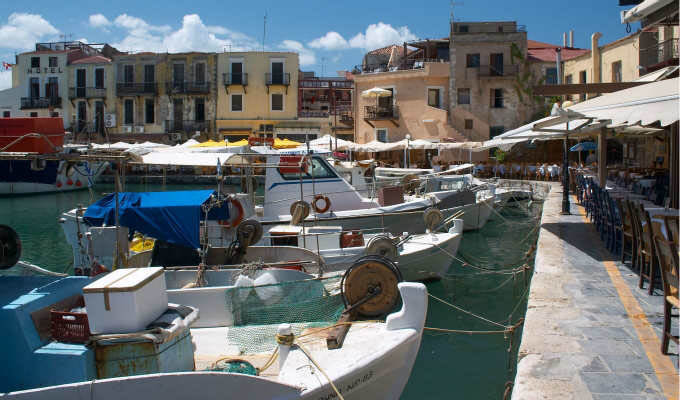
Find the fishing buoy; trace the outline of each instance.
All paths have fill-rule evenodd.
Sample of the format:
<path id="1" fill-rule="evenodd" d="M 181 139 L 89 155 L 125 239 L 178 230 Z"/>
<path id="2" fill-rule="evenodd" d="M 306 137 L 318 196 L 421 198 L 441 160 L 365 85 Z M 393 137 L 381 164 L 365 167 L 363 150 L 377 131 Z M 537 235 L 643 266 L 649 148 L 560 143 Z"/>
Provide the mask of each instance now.
<path id="1" fill-rule="evenodd" d="M 62 183 L 61 181 L 57 180 L 55 185 L 56 185 L 57 188 L 61 188 L 63 184 Z"/>
<path id="2" fill-rule="evenodd" d="M 366 246 L 366 255 L 372 255 L 384 257 L 390 260 L 397 260 L 399 254 L 396 246 L 390 237 L 384 234 L 379 234 L 370 238 Z"/>
<path id="3" fill-rule="evenodd" d="M 81 180 L 80 182 L 79 180 L 75 182 L 75 186 L 80 187 L 82 186 Z"/>
<path id="4" fill-rule="evenodd" d="M 397 266 L 390 260 L 377 256 L 365 256 L 356 261 L 344 274 L 341 281 L 341 294 L 347 308 L 357 304 L 353 309 L 365 317 L 375 317 L 391 312 L 399 300 L 398 283 L 402 281 L 402 276 Z"/>
<path id="5" fill-rule="evenodd" d="M 73 185 L 73 181 L 70 179 L 68 179 L 66 183 L 70 186 Z"/>

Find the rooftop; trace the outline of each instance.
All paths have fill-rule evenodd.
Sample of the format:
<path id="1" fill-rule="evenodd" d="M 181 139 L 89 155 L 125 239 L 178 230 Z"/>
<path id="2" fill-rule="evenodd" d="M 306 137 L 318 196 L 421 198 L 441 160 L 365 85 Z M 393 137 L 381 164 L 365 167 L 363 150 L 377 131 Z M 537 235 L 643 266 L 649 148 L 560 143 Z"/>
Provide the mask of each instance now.
<path id="1" fill-rule="evenodd" d="M 108 58 L 103 56 L 97 55 L 93 56 L 87 57 L 73 61 L 71 64 L 93 64 L 110 63 L 111 59 Z"/>
<path id="2" fill-rule="evenodd" d="M 590 50 L 577 48 L 563 47 L 548 43 L 531 40 L 527 40 L 528 56 L 530 60 L 544 62 L 556 62 L 556 49 L 561 48 L 561 57 L 563 61 L 569 60 L 580 56 L 584 54 L 590 53 Z"/>

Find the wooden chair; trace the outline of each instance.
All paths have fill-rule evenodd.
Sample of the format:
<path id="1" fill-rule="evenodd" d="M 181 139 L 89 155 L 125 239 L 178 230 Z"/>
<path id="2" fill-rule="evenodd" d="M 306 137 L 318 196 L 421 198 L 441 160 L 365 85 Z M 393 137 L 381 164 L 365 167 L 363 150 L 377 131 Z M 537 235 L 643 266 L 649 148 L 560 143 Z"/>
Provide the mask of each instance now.
<path id="1" fill-rule="evenodd" d="M 640 263 L 640 271 L 639 288 L 643 288 L 643 284 L 645 277 L 649 282 L 648 294 L 651 295 L 653 292 L 655 281 L 655 271 L 657 264 L 657 258 L 655 254 L 653 236 L 653 227 L 648 212 L 644 210 L 644 206 L 640 203 L 637 207 L 638 219 L 640 222 L 640 238 L 638 251 Z M 645 224 L 641 225 L 644 220 Z"/>
<path id="2" fill-rule="evenodd" d="M 634 271 L 639 268 L 639 254 L 640 240 L 641 234 L 640 232 L 641 228 L 640 223 L 638 220 L 635 204 L 631 201 L 626 199 L 624 203 L 626 207 L 627 213 L 630 217 L 633 235 L 633 241 L 631 267 Z"/>
<path id="3" fill-rule="evenodd" d="M 673 307 L 680 309 L 680 302 L 678 296 L 678 281 L 679 277 L 678 270 L 678 254 L 675 247 L 672 242 L 664 239 L 663 237 L 654 236 L 655 246 L 661 269 L 661 274 L 664 293 L 664 311 L 663 334 L 661 346 L 661 352 L 668 355 L 669 339 L 673 340 L 677 345 L 678 341 L 678 336 L 672 335 L 671 328 L 671 312 Z"/>
<path id="4" fill-rule="evenodd" d="M 634 256 L 634 250 L 633 248 L 635 243 L 634 240 L 633 228 L 631 218 L 626 205 L 622 199 L 618 198 L 615 200 L 619 211 L 621 223 L 620 228 L 616 228 L 621 230 L 621 262 L 624 263 L 626 254 L 630 254 L 632 260 Z M 630 252 L 626 253 L 626 244 L 630 242 Z"/>
<path id="5" fill-rule="evenodd" d="M 673 216 L 668 215 L 664 216 L 665 228 L 668 236 L 667 239 L 675 244 L 676 247 L 678 247 L 679 241 L 679 235 L 678 231 L 680 219 L 679 215 Z"/>

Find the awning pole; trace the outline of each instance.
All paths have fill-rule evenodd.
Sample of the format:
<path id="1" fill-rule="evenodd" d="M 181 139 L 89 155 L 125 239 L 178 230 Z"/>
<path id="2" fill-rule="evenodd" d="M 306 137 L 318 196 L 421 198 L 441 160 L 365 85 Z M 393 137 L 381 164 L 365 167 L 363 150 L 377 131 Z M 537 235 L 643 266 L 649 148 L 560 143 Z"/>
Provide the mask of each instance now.
<path id="1" fill-rule="evenodd" d="M 670 126 L 670 158 L 669 162 L 670 172 L 670 183 L 669 187 L 670 191 L 669 195 L 670 201 L 669 207 L 676 209 L 679 209 L 679 191 L 678 182 L 679 178 L 678 176 L 679 162 L 678 164 L 679 156 L 678 152 L 679 128 L 678 130 L 679 124 L 677 121 Z"/>
<path id="2" fill-rule="evenodd" d="M 569 174 L 568 167 L 569 169 L 568 158 L 568 140 L 566 135 L 563 141 L 563 151 L 562 174 L 563 195 L 562 204 L 562 215 L 570 215 L 569 185 Z M 566 129 L 568 133 L 569 127 L 569 121 L 567 119 L 566 125 Z"/>

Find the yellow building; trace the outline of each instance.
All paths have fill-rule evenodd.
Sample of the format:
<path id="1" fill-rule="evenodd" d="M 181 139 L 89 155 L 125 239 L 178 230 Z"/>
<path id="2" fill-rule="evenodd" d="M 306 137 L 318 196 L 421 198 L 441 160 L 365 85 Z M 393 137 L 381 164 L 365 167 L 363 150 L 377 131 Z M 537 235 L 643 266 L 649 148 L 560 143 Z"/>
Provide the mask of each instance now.
<path id="1" fill-rule="evenodd" d="M 281 129 L 294 127 L 297 119 L 298 103 L 298 82 L 299 58 L 297 53 L 287 52 L 231 52 L 218 54 L 217 58 L 219 86 L 217 93 L 216 129 L 219 139 L 225 138 L 231 141 L 238 140 L 255 134 L 259 136 L 273 136 Z"/>

